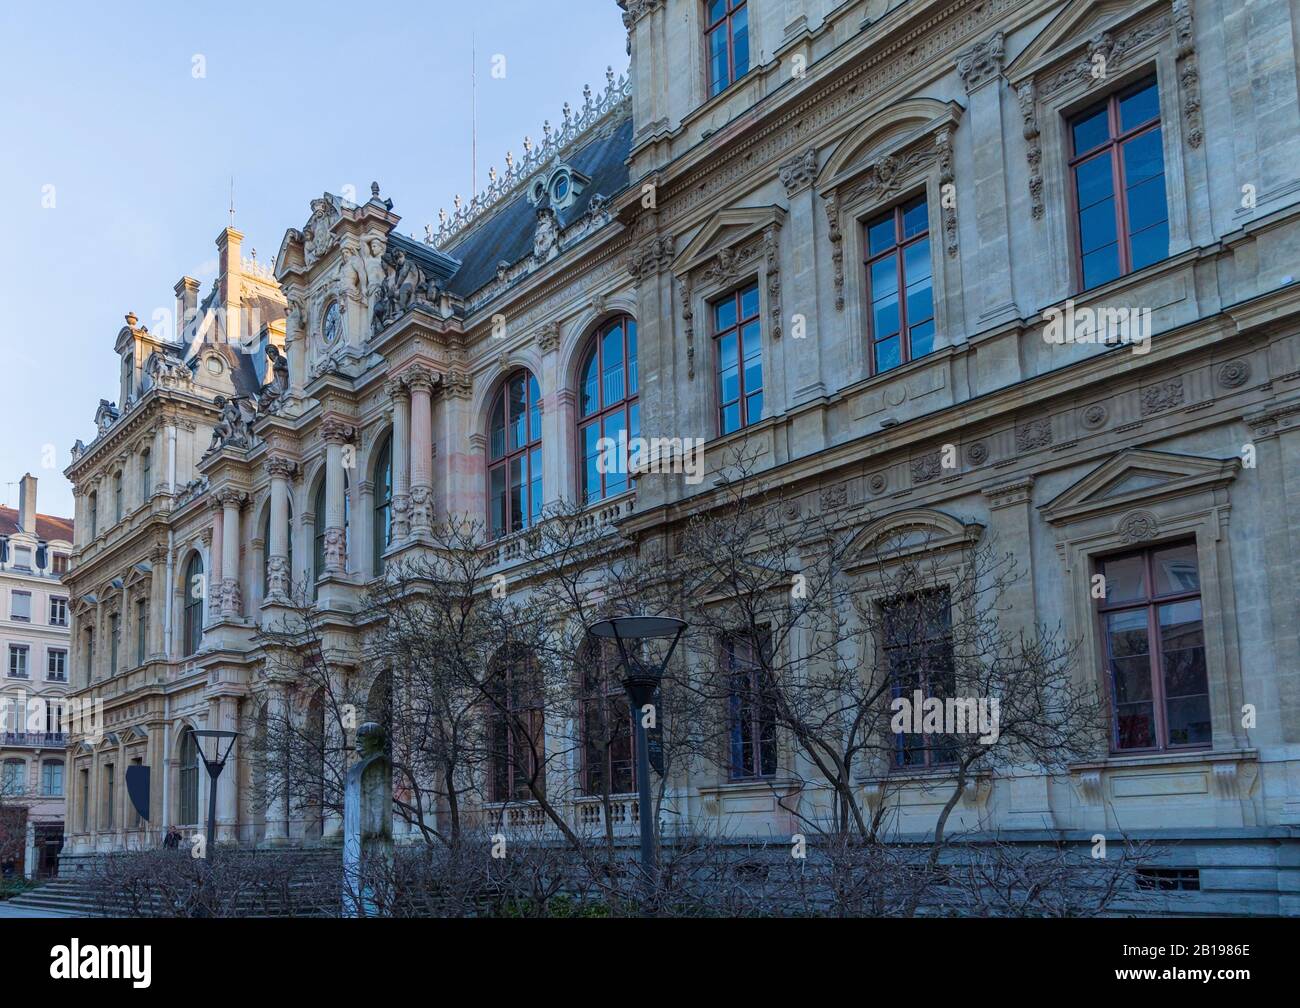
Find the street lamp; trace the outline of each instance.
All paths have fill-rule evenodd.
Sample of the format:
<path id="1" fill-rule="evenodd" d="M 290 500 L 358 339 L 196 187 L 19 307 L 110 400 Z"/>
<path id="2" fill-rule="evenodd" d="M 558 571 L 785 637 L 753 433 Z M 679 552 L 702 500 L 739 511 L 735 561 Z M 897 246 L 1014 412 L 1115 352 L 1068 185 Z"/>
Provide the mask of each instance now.
<path id="1" fill-rule="evenodd" d="M 641 710 L 652 703 L 665 669 L 686 626 L 684 621 L 676 618 L 657 616 L 621 616 L 597 621 L 587 628 L 587 634 L 595 638 L 612 639 L 617 643 L 625 675 L 623 682 L 632 710 L 636 736 L 641 862 L 648 902 L 652 899 L 657 885 L 657 867 L 655 855 L 650 793 L 650 768 L 647 732 Z M 656 666 L 645 662 L 636 654 L 628 654 L 627 643 L 640 644 L 643 640 L 672 638 L 664 659 Z"/>
<path id="2" fill-rule="evenodd" d="M 206 846 L 205 850 L 210 857 L 214 847 L 214 833 L 216 806 L 217 783 L 240 732 L 228 730 L 204 729 L 196 729 L 192 731 L 197 741 L 200 756 L 210 777 Z"/>

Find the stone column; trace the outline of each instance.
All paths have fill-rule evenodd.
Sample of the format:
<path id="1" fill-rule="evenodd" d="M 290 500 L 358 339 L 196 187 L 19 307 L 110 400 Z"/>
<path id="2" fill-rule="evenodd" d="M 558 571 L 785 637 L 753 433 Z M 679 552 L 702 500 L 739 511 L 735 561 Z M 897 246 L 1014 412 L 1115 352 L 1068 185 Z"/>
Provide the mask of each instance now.
<path id="1" fill-rule="evenodd" d="M 210 616 L 216 616 L 220 614 L 224 548 L 224 516 L 223 507 L 219 499 L 214 499 L 212 503 L 213 519 L 209 560 L 207 610 Z M 186 597 L 193 588 L 187 585 L 184 590 Z"/>
<path id="2" fill-rule="evenodd" d="M 241 762 L 243 758 L 240 748 L 243 739 L 237 739 L 217 784 L 216 843 L 236 843 L 238 839 L 237 797 Z M 211 701 L 208 724 L 223 730 L 238 730 L 239 698 L 232 696 L 222 696 Z M 206 822 L 206 808 L 201 813 Z M 200 770 L 205 776 L 207 770 Z"/>
<path id="3" fill-rule="evenodd" d="M 338 418 L 329 418 L 322 424 L 322 436 L 326 442 L 326 506 L 324 540 L 324 573 L 335 577 L 345 575 L 347 567 L 347 545 L 344 521 L 344 445 L 353 440 L 354 432 L 352 426 Z M 322 521 L 318 514 L 316 522 Z"/>
<path id="4" fill-rule="evenodd" d="M 266 842 L 273 844 L 283 844 L 288 838 L 287 780 L 284 766 L 270 765 L 267 770 Z M 278 680 L 271 680 L 268 689 L 267 729 L 272 739 L 278 736 L 282 737 L 289 715 L 287 684 Z"/>
<path id="5" fill-rule="evenodd" d="M 432 529 L 432 416 L 431 404 L 432 390 L 441 378 L 423 366 L 416 366 L 406 371 L 405 378 L 411 394 L 410 441 L 410 536 L 414 538 L 428 537 Z"/>
<path id="6" fill-rule="evenodd" d="M 150 591 L 149 636 L 148 649 L 151 656 L 165 656 L 165 643 L 164 632 L 166 620 L 168 578 L 167 573 L 168 550 L 164 544 L 158 544 L 150 551 L 151 577 Z"/>
<path id="7" fill-rule="evenodd" d="M 222 575 L 220 586 L 220 612 L 223 618 L 237 618 L 242 615 L 242 597 L 239 580 L 240 511 L 246 498 L 243 493 L 232 489 L 227 489 L 218 493 L 217 498 L 222 507 L 222 537 L 221 541 Z"/>
<path id="8" fill-rule="evenodd" d="M 268 541 L 263 547 L 268 551 L 266 601 L 288 601 L 292 579 L 292 573 L 289 568 L 288 543 L 290 500 L 290 481 L 296 472 L 296 464 L 284 456 L 271 456 L 265 463 L 271 483 L 270 522 Z"/>
<path id="9" fill-rule="evenodd" d="M 393 403 L 392 464 L 392 540 L 394 545 L 403 542 L 410 533 L 409 506 L 411 440 L 410 393 L 405 382 L 399 378 L 389 380 L 385 387 Z"/>
<path id="10" fill-rule="evenodd" d="M 968 119 L 973 147 L 974 215 L 978 243 L 974 262 L 981 279 L 976 302 L 978 313 L 976 329 L 1014 320 L 1019 316 L 1013 293 L 1010 254 L 1010 230 L 1002 108 L 1002 70 L 1005 38 L 1000 30 L 958 55 L 957 69 L 965 87 L 969 103 Z"/>

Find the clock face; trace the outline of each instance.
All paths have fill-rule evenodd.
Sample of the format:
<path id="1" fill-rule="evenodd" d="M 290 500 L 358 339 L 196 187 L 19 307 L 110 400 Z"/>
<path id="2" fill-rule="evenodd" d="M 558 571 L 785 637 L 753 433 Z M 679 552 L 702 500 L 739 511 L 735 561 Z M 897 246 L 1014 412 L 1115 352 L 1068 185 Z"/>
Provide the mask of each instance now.
<path id="1" fill-rule="evenodd" d="M 338 339 L 341 333 L 341 315 L 338 303 L 333 301 L 326 310 L 322 330 L 323 341 L 328 345 L 333 345 Z"/>

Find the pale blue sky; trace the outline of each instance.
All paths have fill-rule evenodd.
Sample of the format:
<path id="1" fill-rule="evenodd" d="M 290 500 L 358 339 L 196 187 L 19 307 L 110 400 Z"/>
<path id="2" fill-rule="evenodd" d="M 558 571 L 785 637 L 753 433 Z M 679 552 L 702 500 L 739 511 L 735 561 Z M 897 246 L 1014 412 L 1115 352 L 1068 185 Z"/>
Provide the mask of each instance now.
<path id="1" fill-rule="evenodd" d="M 261 260 L 273 257 L 285 229 L 305 222 L 310 198 L 351 185 L 364 200 L 374 179 L 403 218 L 400 230 L 419 233 L 455 195 L 470 193 L 471 65 L 477 63 L 478 182 L 482 189 L 489 164 L 502 170 L 506 149 L 520 154 L 525 133 L 538 140 L 543 119 L 559 122 L 564 101 L 580 107 L 582 86 L 604 87 L 606 66 L 627 71 L 626 38 L 616 0 L 569 0 L 556 6 L 528 0 L 327 2 L 116 3 L 7 0 L 0 8 L 0 191 L 7 197 L 0 243 L 0 342 L 5 370 L 0 409 L 0 503 L 16 505 L 17 481 L 26 470 L 39 476 L 39 511 L 70 516 L 72 493 L 62 474 L 74 439 L 91 440 L 97 401 L 118 397 L 118 365 L 111 345 L 129 309 L 147 323 L 157 308 L 172 309 L 174 281 L 189 273 L 207 290 L 215 269 L 215 237 L 228 221 L 230 178 L 235 177 L 236 224 Z M 206 78 L 192 76 L 194 54 L 205 56 Z M 505 79 L 492 78 L 492 59 L 505 56 Z M 55 186 L 53 209 L 41 206 L 46 185 Z M 43 467 L 46 444 L 56 448 L 53 468 Z"/>

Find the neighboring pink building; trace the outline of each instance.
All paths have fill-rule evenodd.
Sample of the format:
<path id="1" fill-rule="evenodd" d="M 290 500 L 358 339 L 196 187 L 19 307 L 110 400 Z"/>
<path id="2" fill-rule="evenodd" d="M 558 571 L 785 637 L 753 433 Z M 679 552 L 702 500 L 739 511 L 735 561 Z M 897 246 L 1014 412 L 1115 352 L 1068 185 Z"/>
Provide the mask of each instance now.
<path id="1" fill-rule="evenodd" d="M 55 873 L 63 835 L 66 737 L 61 722 L 68 682 L 70 641 L 68 596 L 60 581 L 68 566 L 73 539 L 73 520 L 36 513 L 37 479 L 28 473 L 21 479 L 19 508 L 0 507 L 0 658 L 3 662 L 0 690 L 0 871 L 40 878 Z"/>

